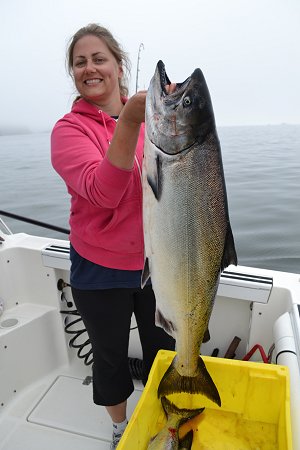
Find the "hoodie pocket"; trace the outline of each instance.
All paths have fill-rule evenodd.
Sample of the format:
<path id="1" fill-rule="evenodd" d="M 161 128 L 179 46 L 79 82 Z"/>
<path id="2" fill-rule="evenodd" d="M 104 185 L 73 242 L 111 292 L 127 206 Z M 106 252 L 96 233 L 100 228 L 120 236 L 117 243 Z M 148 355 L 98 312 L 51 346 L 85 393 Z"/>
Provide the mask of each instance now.
<path id="1" fill-rule="evenodd" d="M 97 241 L 96 245 L 112 252 L 133 254 L 141 252 L 143 249 L 142 222 L 142 218 L 140 202 L 136 199 L 119 205 L 118 211 L 114 211 L 114 214 L 110 221 L 96 233 L 95 237 Z"/>

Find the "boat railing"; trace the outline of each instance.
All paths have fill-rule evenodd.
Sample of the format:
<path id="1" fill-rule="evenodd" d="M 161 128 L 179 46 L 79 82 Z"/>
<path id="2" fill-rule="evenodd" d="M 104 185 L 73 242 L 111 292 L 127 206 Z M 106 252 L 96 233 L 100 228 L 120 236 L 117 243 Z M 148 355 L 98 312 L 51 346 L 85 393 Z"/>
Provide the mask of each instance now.
<path id="1" fill-rule="evenodd" d="M 65 234 L 69 234 L 70 232 L 68 229 L 51 224 L 26 217 L 9 212 L 1 210 L 0 211 L 0 224 L 3 228 L 5 230 L 6 234 L 13 234 L 11 230 L 9 228 L 1 218 L 1 216 L 3 216 L 11 218 L 20 221 L 26 222 L 31 224 L 37 226 L 55 231 Z"/>
<path id="2" fill-rule="evenodd" d="M 13 234 L 12 232 L 6 224 L 2 219 L 0 216 L 0 229 L 2 226 L 2 228 L 6 234 Z M 2 241 L 2 238 L 1 239 Z"/>

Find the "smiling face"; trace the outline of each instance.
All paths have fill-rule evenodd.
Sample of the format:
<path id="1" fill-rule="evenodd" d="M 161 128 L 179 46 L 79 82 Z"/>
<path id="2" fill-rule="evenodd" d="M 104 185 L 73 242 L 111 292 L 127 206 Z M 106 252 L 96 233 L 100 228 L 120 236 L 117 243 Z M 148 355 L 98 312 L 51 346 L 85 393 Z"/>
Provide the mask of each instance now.
<path id="1" fill-rule="evenodd" d="M 72 68 L 75 85 L 80 95 L 88 101 L 92 102 L 105 109 L 109 105 L 121 105 L 120 94 L 119 81 L 123 73 L 121 65 L 116 59 L 109 49 L 104 40 L 92 35 L 86 35 L 78 40 L 75 45 L 73 51 L 73 64 Z"/>

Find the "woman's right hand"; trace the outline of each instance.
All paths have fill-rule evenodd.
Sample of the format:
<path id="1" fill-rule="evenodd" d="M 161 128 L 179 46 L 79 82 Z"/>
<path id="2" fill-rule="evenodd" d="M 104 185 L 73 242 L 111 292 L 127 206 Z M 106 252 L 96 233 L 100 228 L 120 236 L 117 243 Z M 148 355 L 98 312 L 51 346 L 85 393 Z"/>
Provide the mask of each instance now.
<path id="1" fill-rule="evenodd" d="M 141 123 L 145 121 L 145 113 L 146 91 L 140 91 L 131 97 L 124 106 L 119 116 L 113 138 L 110 146 L 107 152 L 107 156 L 111 163 L 117 167 L 125 169 L 132 169 L 134 164 L 135 151 L 138 139 Z"/>
<path id="2" fill-rule="evenodd" d="M 143 90 L 145 91 L 140 91 L 133 95 L 127 102 L 124 106 L 121 112 L 119 119 L 126 121 L 129 125 L 130 123 L 135 124 L 140 124 L 145 121 L 145 109 L 146 97 L 147 91 Z"/>

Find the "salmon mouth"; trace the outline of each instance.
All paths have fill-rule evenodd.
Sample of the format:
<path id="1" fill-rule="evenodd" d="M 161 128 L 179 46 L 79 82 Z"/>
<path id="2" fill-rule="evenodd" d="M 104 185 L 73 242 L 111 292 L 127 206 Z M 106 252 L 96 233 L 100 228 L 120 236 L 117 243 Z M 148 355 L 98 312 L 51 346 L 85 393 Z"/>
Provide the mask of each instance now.
<path id="1" fill-rule="evenodd" d="M 188 84 L 192 77 L 188 77 L 184 82 L 180 83 L 173 83 L 174 86 L 175 84 L 175 88 L 171 93 L 167 91 L 166 87 L 172 84 L 166 72 L 164 63 L 160 60 L 157 64 L 158 71 L 160 80 L 160 84 L 162 92 L 165 96 L 171 96 L 178 93 L 179 90 L 181 94 L 184 90 L 185 90 Z"/>
<path id="2" fill-rule="evenodd" d="M 166 72 L 164 63 L 160 60 L 157 65 L 158 70 L 160 79 L 160 83 L 161 87 L 162 90 L 165 95 L 168 95 L 166 88 L 166 86 L 171 84 L 171 82 Z"/>

